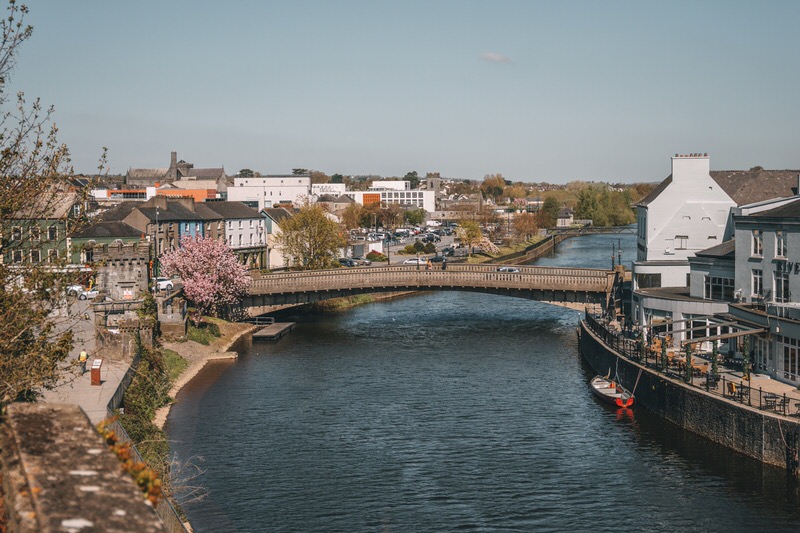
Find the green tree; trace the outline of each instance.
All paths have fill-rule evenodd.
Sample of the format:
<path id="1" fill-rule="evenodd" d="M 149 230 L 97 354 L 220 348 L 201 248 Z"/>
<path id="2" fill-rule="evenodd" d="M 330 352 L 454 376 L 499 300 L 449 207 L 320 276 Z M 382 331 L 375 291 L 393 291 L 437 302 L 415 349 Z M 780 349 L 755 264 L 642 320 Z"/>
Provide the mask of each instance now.
<path id="1" fill-rule="evenodd" d="M 354 203 L 350 203 L 343 211 L 340 216 L 342 223 L 346 229 L 354 229 L 360 227 L 360 223 L 362 207 L 360 204 Z"/>
<path id="2" fill-rule="evenodd" d="M 240 170 L 237 175 L 240 177 L 253 177 L 254 175 L 254 171 L 248 168 L 246 168 Z"/>
<path id="3" fill-rule="evenodd" d="M 9 96 L 8 81 L 16 63 L 20 47 L 32 34 L 32 27 L 23 23 L 28 9 L 9 0 L 6 17 L 0 20 L 0 98 L 0 173 L 0 215 L 2 222 L 0 248 L 0 342 L 0 406 L 11 401 L 35 399 L 40 390 L 53 388 L 63 376 L 63 366 L 73 345 L 72 329 L 76 320 L 64 296 L 67 284 L 76 282 L 76 276 L 66 267 L 67 240 L 84 222 L 84 209 L 77 218 L 68 213 L 69 224 L 53 236 L 40 224 L 55 213 L 86 205 L 88 191 L 92 186 L 76 190 L 71 186 L 68 148 L 57 141 L 57 128 L 49 123 L 53 108 L 44 108 L 39 101 L 27 102 L 23 93 L 16 93 L 16 100 Z M 40 257 L 38 261 L 22 260 L 23 252 L 28 259 L 35 250 L 45 247 L 61 251 L 58 257 Z M 13 263 L 16 252 L 20 254 L 20 262 Z M 105 152 L 101 160 L 101 174 L 105 161 Z"/>
<path id="4" fill-rule="evenodd" d="M 540 212 L 540 227 L 555 227 L 560 207 L 558 200 L 553 196 L 547 196 L 542 205 Z"/>
<path id="5" fill-rule="evenodd" d="M 513 230 L 516 237 L 521 240 L 529 240 L 536 234 L 538 229 L 535 216 L 531 213 L 521 213 L 515 215 L 513 222 Z"/>
<path id="6" fill-rule="evenodd" d="M 506 182 L 501 174 L 486 175 L 480 188 L 484 198 L 491 198 L 497 201 L 502 194 L 506 186 Z"/>
<path id="7" fill-rule="evenodd" d="M 331 177 L 330 183 L 336 184 L 340 184 L 344 183 L 344 176 L 338 173 L 334 173 Z"/>
<path id="8" fill-rule="evenodd" d="M 478 222 L 473 220 L 460 220 L 456 233 L 462 244 L 468 247 L 468 255 L 471 256 L 473 247 L 482 241 L 482 233 Z"/>
<path id="9" fill-rule="evenodd" d="M 329 218 L 327 212 L 318 204 L 307 203 L 281 225 L 281 232 L 276 237 L 278 246 L 282 249 L 285 256 L 296 266 L 306 269 L 320 269 L 335 266 L 341 249 L 347 244 L 338 224 Z"/>
<path id="10" fill-rule="evenodd" d="M 403 179 L 410 182 L 410 188 L 414 189 L 418 188 L 420 181 L 417 171 L 411 171 L 406 174 Z"/>
<path id="11" fill-rule="evenodd" d="M 405 220 L 408 224 L 418 226 L 424 224 L 425 220 L 425 215 L 426 213 L 424 209 L 420 208 L 416 209 L 410 209 L 405 211 L 404 216 Z"/>
<path id="12" fill-rule="evenodd" d="M 295 168 L 293 169 L 292 170 L 292 174 L 295 175 L 304 175 L 309 174 L 309 173 L 308 169 L 302 168 Z"/>

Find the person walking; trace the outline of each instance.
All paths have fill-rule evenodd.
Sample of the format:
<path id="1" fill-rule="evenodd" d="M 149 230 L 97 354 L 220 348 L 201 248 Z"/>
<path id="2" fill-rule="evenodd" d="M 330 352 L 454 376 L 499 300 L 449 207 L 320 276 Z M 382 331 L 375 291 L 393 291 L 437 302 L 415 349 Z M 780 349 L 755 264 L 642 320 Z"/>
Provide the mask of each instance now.
<path id="1" fill-rule="evenodd" d="M 84 348 L 80 353 L 79 356 L 78 360 L 80 364 L 81 368 L 81 375 L 85 374 L 86 370 L 87 360 L 88 362 L 88 355 Z"/>
<path id="2" fill-rule="evenodd" d="M 442 263 L 442 270 L 446 270 L 447 266 L 447 263 L 446 258 L 443 258 Z"/>

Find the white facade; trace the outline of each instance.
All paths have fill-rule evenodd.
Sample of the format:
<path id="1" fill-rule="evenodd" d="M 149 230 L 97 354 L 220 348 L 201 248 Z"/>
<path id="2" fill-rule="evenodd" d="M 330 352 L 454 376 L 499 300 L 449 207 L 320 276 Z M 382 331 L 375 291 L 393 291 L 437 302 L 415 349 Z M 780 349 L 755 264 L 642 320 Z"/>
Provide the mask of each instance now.
<path id="1" fill-rule="evenodd" d="M 239 248 L 249 248 L 257 246 L 263 246 L 267 244 L 266 225 L 263 217 L 260 216 L 255 218 L 237 219 L 229 219 L 225 220 L 225 238 L 228 245 L 235 250 Z"/>
<path id="2" fill-rule="evenodd" d="M 319 184 L 312 184 L 311 189 L 312 194 L 316 196 L 320 196 L 325 194 L 329 194 L 339 196 L 346 192 L 346 188 L 345 184 L 341 183 L 323 183 Z"/>
<path id="3" fill-rule="evenodd" d="M 311 177 L 307 175 L 275 175 L 271 176 L 247 177 L 234 177 L 234 185 L 228 188 L 228 200 L 245 202 L 256 206 L 259 210 L 272 207 L 277 204 L 284 203 L 290 203 L 296 206 L 301 205 L 305 199 L 310 197 L 312 193 L 311 186 Z"/>
<path id="4" fill-rule="evenodd" d="M 671 181 L 652 200 L 638 206 L 638 245 L 637 260 L 634 264 L 634 289 L 641 287 L 686 287 L 689 270 L 688 258 L 694 256 L 695 252 L 714 246 L 723 242 L 731 208 L 737 204 L 710 176 L 710 164 L 708 155 L 693 154 L 684 156 L 677 155 L 672 158 L 672 168 Z"/>
<path id="5" fill-rule="evenodd" d="M 372 182 L 371 190 L 378 190 L 385 189 L 397 191 L 407 191 L 411 190 L 410 182 L 405 180 L 377 180 Z"/>
<path id="6" fill-rule="evenodd" d="M 421 208 L 429 213 L 435 211 L 435 192 L 426 190 L 409 190 L 403 191 L 389 190 L 347 191 L 345 194 L 361 205 L 365 205 L 365 197 L 370 200 L 370 195 L 379 195 L 379 200 L 382 205 L 397 204 L 407 208 Z M 372 201 L 368 201 L 367 203 L 372 203 Z"/>

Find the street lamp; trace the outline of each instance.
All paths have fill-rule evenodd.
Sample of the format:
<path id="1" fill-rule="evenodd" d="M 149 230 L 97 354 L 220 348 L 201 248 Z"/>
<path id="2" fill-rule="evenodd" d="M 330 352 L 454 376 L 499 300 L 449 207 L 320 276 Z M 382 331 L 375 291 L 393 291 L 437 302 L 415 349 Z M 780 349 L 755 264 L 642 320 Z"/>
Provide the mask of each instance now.
<path id="1" fill-rule="evenodd" d="M 391 240 L 389 236 L 388 235 L 386 241 L 385 239 L 385 243 L 387 262 L 387 266 L 391 266 L 390 253 L 390 248 Z"/>

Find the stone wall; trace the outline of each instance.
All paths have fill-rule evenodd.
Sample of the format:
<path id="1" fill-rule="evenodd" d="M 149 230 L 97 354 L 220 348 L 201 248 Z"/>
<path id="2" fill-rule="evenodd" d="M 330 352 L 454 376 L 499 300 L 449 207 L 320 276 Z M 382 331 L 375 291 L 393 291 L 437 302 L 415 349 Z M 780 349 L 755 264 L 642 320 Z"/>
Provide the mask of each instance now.
<path id="1" fill-rule="evenodd" d="M 94 249 L 94 264 L 96 268 L 98 286 L 104 290 L 114 300 L 128 300 L 140 298 L 142 292 L 148 291 L 148 274 L 150 254 L 150 245 L 146 242 L 113 245 L 105 245 Z"/>
<path id="2" fill-rule="evenodd" d="M 580 351 L 582 356 L 598 374 L 617 373 L 620 383 L 629 390 L 634 390 L 637 404 L 663 417 L 676 425 L 759 461 L 782 468 L 790 468 L 790 452 L 787 448 L 787 440 L 791 442 L 791 436 L 800 432 L 800 424 L 721 397 L 696 388 L 686 386 L 683 382 L 658 373 L 621 356 L 603 343 L 582 321 L 580 330 Z"/>
<path id="3" fill-rule="evenodd" d="M 130 476 L 122 470 L 120 463 L 78 406 L 70 405 L 25 403 L 9 405 L 0 432 L 0 469 L 2 473 L 5 510 L 8 517 L 7 530 L 17 532 L 66 531 L 136 531 L 147 532 L 164 531 L 163 525 Z"/>
<path id="4" fill-rule="evenodd" d="M 143 347 L 153 348 L 155 325 L 147 320 L 143 322 L 137 317 L 127 317 L 118 321 L 117 327 L 114 331 L 104 328 L 96 328 L 96 344 L 98 352 L 107 358 L 131 360 L 135 354 L 136 346 L 136 336 L 138 331 Z"/>

